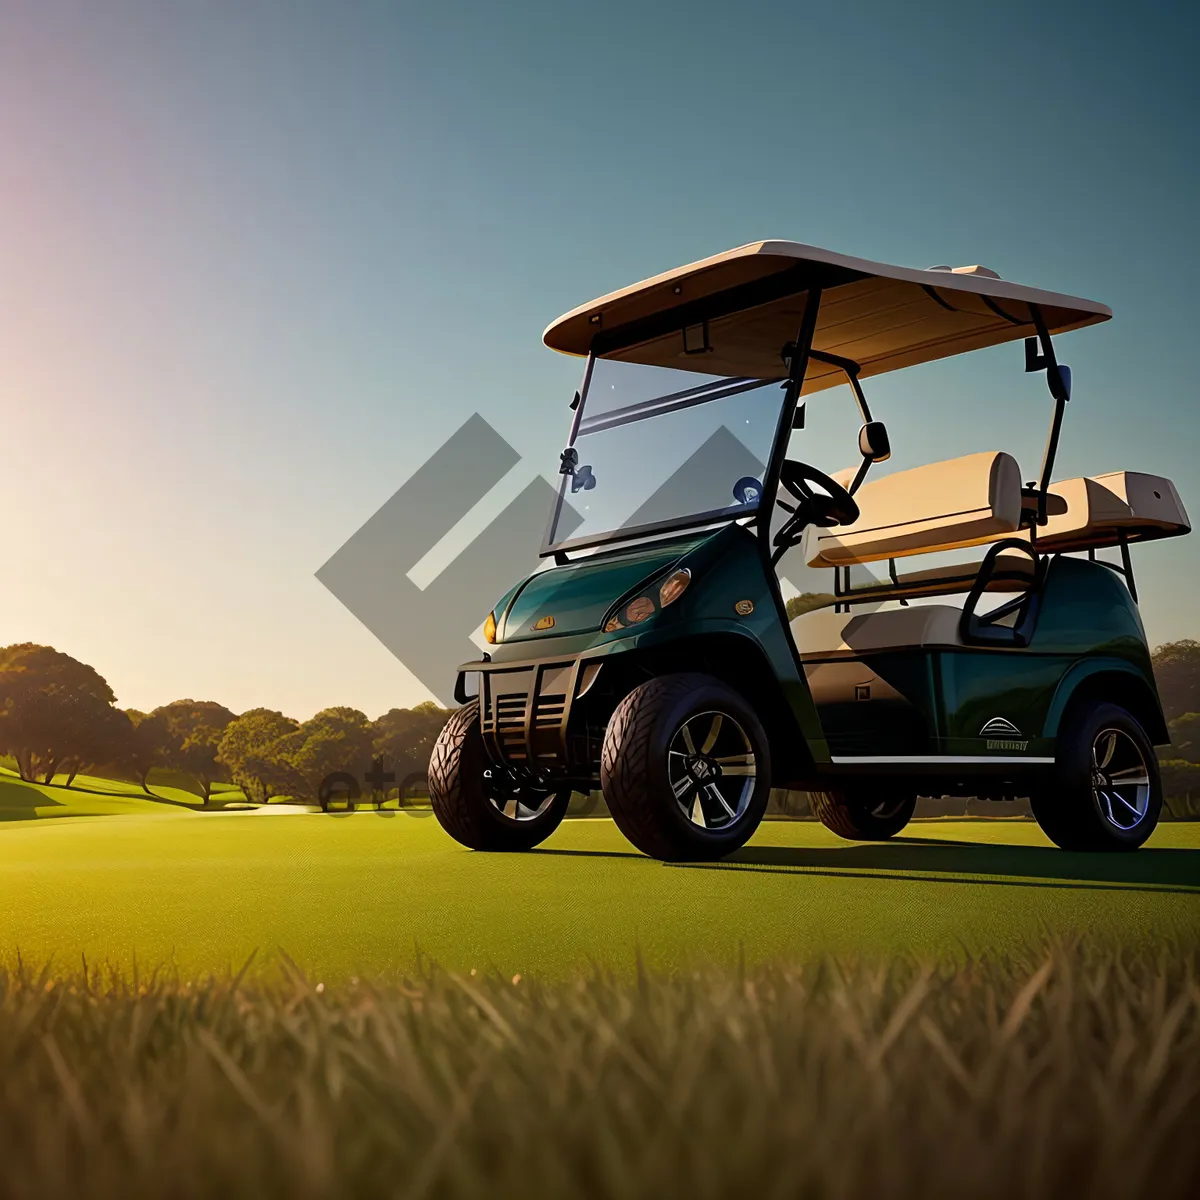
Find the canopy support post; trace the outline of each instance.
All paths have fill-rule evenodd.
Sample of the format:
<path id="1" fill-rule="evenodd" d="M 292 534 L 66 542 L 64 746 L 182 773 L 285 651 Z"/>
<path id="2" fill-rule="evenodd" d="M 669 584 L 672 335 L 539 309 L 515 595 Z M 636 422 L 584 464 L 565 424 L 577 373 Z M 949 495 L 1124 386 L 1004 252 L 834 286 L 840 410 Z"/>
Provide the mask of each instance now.
<path id="1" fill-rule="evenodd" d="M 1048 518 L 1047 507 L 1050 483 L 1059 442 L 1065 407 L 1070 395 L 1070 371 L 1057 363 L 1053 344 L 1040 307 L 1031 303 L 1029 307 L 1037 338 L 1027 338 L 1025 342 L 1026 372 L 1046 370 L 1048 388 L 1055 402 L 1055 406 L 1039 476 L 1036 524 L 1044 527 Z"/>
<path id="2" fill-rule="evenodd" d="M 770 525 L 778 494 L 779 475 L 786 456 L 795 413 L 799 403 L 810 356 L 822 291 L 821 284 L 813 284 L 807 291 L 804 311 L 795 340 L 787 348 L 790 352 L 786 391 L 772 452 L 763 481 L 763 492 L 760 498 L 756 521 L 760 549 L 765 563 L 771 567 Z"/>
<path id="3" fill-rule="evenodd" d="M 864 391 L 859 380 L 860 364 L 851 359 L 821 351 L 809 349 L 809 358 L 818 362 L 837 367 L 846 375 L 853 391 L 863 422 L 870 423 L 872 418 Z"/>
<path id="4" fill-rule="evenodd" d="M 1136 605 L 1139 601 L 1134 576 L 1127 535 L 1125 529 L 1120 529 L 1118 533 L 1123 572 L 1130 595 Z"/>

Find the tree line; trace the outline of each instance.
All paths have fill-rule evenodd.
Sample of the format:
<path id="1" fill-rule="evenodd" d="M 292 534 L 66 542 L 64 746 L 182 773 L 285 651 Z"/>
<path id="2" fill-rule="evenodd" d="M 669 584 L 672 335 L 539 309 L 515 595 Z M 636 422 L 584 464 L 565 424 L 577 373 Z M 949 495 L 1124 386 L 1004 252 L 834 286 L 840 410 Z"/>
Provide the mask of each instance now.
<path id="1" fill-rule="evenodd" d="M 1178 817 L 1200 818 L 1200 642 L 1189 639 L 1163 645 L 1153 655 L 1154 668 L 1171 739 L 1170 745 L 1159 750 L 1163 789 L 1171 812 Z"/>
<path id="2" fill-rule="evenodd" d="M 283 795 L 315 800 L 321 781 L 337 770 L 360 774 L 377 758 L 400 780 L 425 772 L 433 744 L 450 713 L 434 703 L 393 709 L 374 720 L 350 706 L 327 708 L 303 723 L 272 710 L 257 707 L 239 715 L 216 701 L 181 699 L 146 712 L 118 707 L 110 686 L 94 668 L 52 647 L 23 643 L 0 648 L 0 754 L 11 757 L 22 780 L 48 783 L 63 775 L 69 788 L 80 772 L 137 782 L 152 798 L 151 774 L 157 769 L 183 773 L 195 780 L 206 805 L 217 782 L 238 785 L 249 799 L 264 801 Z"/>
<path id="3" fill-rule="evenodd" d="M 49 782 L 63 774 L 69 788 L 80 771 L 135 781 L 151 796 L 150 775 L 156 768 L 181 772 L 196 780 L 205 804 L 217 782 L 237 784 L 250 799 L 264 802 L 279 795 L 316 800 L 322 779 L 345 770 L 360 776 L 374 759 L 381 759 L 398 781 L 425 772 L 433 745 L 450 712 L 433 703 L 391 710 L 373 721 L 353 707 L 328 707 L 302 723 L 274 710 L 255 708 L 238 715 L 216 701 L 177 700 L 148 712 L 119 708 L 108 682 L 92 667 L 52 647 L 23 643 L 0 648 L 0 755 L 12 756 L 22 780 Z M 1165 792 L 1181 815 L 1200 816 L 1200 641 L 1184 640 L 1163 645 L 1154 652 L 1153 663 L 1172 743 L 1159 751 Z"/>

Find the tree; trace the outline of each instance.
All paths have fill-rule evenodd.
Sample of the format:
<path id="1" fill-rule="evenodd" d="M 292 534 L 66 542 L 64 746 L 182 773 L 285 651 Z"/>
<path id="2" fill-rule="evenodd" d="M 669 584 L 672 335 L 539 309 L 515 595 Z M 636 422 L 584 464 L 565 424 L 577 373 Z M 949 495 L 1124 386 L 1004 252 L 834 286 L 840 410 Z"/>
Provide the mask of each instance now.
<path id="1" fill-rule="evenodd" d="M 372 752 L 385 761 L 396 775 L 397 783 L 402 783 L 405 778 L 426 772 L 434 744 L 452 712 L 432 702 L 427 702 L 410 709 L 391 709 L 372 723 Z"/>
<path id="2" fill-rule="evenodd" d="M 21 778 L 31 782 L 40 775 L 45 782 L 51 782 L 61 761 L 70 758 L 77 765 L 96 748 L 95 733 L 112 709 L 115 697 L 107 682 L 91 667 L 55 649 L 27 642 L 0 648 L 0 750 L 14 755 Z"/>
<path id="3" fill-rule="evenodd" d="M 128 708 L 124 713 L 130 723 L 122 744 L 114 748 L 112 761 L 114 768 L 137 780 L 145 793 L 153 797 L 148 781 L 150 772 L 155 768 L 169 765 L 172 754 L 171 735 L 162 717 Z"/>
<path id="4" fill-rule="evenodd" d="M 242 714 L 227 725 L 218 744 L 217 760 L 230 771 L 233 779 L 249 797 L 266 801 L 273 795 L 289 794 L 296 776 L 287 756 L 287 741 L 299 728 L 299 723 L 274 710 L 255 708 Z"/>
<path id="5" fill-rule="evenodd" d="M 58 769 L 67 774 L 65 786 L 70 788 L 80 770 L 115 764 L 133 735 L 133 727 L 130 718 L 119 708 L 72 700 L 65 710 L 66 745 L 70 748 L 58 763 Z"/>
<path id="6" fill-rule="evenodd" d="M 1163 752 L 1173 759 L 1200 765 L 1200 713 L 1189 712 L 1170 721 L 1168 725 L 1171 741 L 1171 750 Z"/>
<path id="7" fill-rule="evenodd" d="M 232 711 L 216 702 L 189 699 L 175 701 L 155 709 L 151 715 L 165 733 L 162 765 L 170 766 L 194 776 L 201 785 L 203 801 L 207 805 L 211 792 L 212 783 L 226 774 L 225 765 L 217 760 L 218 749 L 225 731 L 236 716 Z"/>
<path id="8" fill-rule="evenodd" d="M 1152 662 L 1167 722 L 1185 714 L 1200 712 L 1200 642 L 1190 639 L 1165 644 L 1157 648 L 1152 655 Z"/>
<path id="9" fill-rule="evenodd" d="M 1166 809 L 1177 819 L 1200 819 L 1200 765 L 1177 758 L 1171 758 L 1159 762 Z"/>
<path id="10" fill-rule="evenodd" d="M 321 781 L 337 771 L 359 775 L 369 766 L 372 750 L 372 727 L 367 717 L 361 711 L 347 707 L 334 707 L 319 712 L 303 724 L 286 740 L 285 757 L 296 773 L 299 791 L 295 793 L 309 798 L 317 796 Z"/>

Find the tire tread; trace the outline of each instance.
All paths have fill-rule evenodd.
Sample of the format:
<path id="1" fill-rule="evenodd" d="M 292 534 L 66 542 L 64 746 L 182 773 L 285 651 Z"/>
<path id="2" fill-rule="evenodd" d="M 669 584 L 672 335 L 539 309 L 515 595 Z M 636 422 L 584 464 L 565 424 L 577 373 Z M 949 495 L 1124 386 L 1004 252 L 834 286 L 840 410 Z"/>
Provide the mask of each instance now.
<path id="1" fill-rule="evenodd" d="M 1059 733 L 1055 767 L 1048 778 L 1031 798 L 1031 809 L 1041 829 L 1060 849 L 1081 852 L 1128 852 L 1139 848 L 1156 828 L 1162 804 L 1162 789 L 1157 757 L 1150 739 L 1137 718 L 1120 704 L 1106 700 L 1090 700 L 1069 709 Z M 1094 728 L 1113 722 L 1126 724 L 1130 733 L 1143 744 L 1140 748 L 1146 762 L 1151 788 L 1148 816 L 1131 836 L 1121 837 L 1102 820 L 1092 800 L 1090 774 L 1091 747 Z"/>
<path id="2" fill-rule="evenodd" d="M 434 745 L 427 774 L 433 811 L 443 829 L 457 841 L 471 849 L 485 851 L 518 851 L 530 849 L 548 837 L 557 827 L 565 813 L 570 793 L 562 795 L 545 814 L 535 820 L 522 823 L 506 821 L 490 812 L 483 772 L 489 764 L 479 729 L 479 705 L 477 700 L 462 707 L 451 716 Z"/>
<path id="3" fill-rule="evenodd" d="M 604 796 L 614 822 L 625 837 L 646 855 L 666 861 L 681 861 L 719 857 L 740 847 L 754 831 L 758 822 L 747 820 L 738 840 L 731 840 L 719 852 L 704 846 L 697 837 L 691 839 L 663 798 L 648 795 L 648 781 L 655 777 L 655 756 L 661 715 L 701 688 L 724 685 L 709 676 L 697 673 L 679 673 L 652 678 L 634 689 L 618 705 L 610 719 L 602 748 L 601 775 Z M 756 757 L 760 768 L 769 775 L 769 753 L 765 737 L 757 727 Z M 745 723 L 745 713 L 738 719 Z"/>
<path id="4" fill-rule="evenodd" d="M 839 837 L 854 841 L 882 841 L 894 836 L 903 829 L 911 818 L 916 798 L 915 791 L 909 791 L 905 799 L 912 801 L 907 813 L 899 822 L 895 817 L 881 818 L 874 816 L 868 808 L 868 801 L 857 796 L 853 793 L 840 790 L 823 790 L 810 793 L 810 808 L 822 823 Z"/>

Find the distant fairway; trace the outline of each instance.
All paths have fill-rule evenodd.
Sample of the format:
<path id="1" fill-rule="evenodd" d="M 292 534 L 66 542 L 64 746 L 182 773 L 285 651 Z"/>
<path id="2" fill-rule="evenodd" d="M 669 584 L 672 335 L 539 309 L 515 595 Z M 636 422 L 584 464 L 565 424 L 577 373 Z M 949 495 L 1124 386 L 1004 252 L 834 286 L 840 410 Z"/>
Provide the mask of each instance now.
<path id="1" fill-rule="evenodd" d="M 162 785 L 155 777 L 178 773 L 153 772 L 150 786 L 154 796 L 149 796 L 135 783 L 79 774 L 70 789 L 65 787 L 65 776 L 57 775 L 55 786 L 24 782 L 11 770 L 0 766 L 0 827 L 6 822 L 23 820 L 161 813 L 170 805 L 202 806 L 201 795 L 179 786 Z M 245 797 L 239 789 L 227 784 L 215 784 L 210 803 L 216 805 L 229 802 L 244 803 Z"/>
<path id="2" fill-rule="evenodd" d="M 631 970 L 638 950 L 649 964 L 670 968 L 696 963 L 805 957 L 816 951 L 867 952 L 910 950 L 946 955 L 1022 946 L 1050 931 L 1132 944 L 1171 939 L 1200 942 L 1200 824 L 1163 824 L 1143 851 L 1125 856 L 1070 855 L 1053 849 L 1032 822 L 918 820 L 901 840 L 881 845 L 849 844 L 811 822 L 768 822 L 736 859 L 719 864 L 667 866 L 635 853 L 608 820 L 570 821 L 539 851 L 512 856 L 471 853 L 449 840 L 429 814 L 200 814 L 131 797 L 102 801 L 122 813 L 101 819 L 71 817 L 67 811 L 95 812 L 98 798 L 46 789 L 66 810 L 56 819 L 11 819 L 19 782 L 0 780 L 8 820 L 0 820 L 0 955 L 75 967 L 84 953 L 91 962 L 149 966 L 173 961 L 185 975 L 236 966 L 255 950 L 266 965 L 283 949 L 318 979 L 389 974 L 411 968 L 419 952 L 450 968 L 561 976 L 592 963 Z"/>

